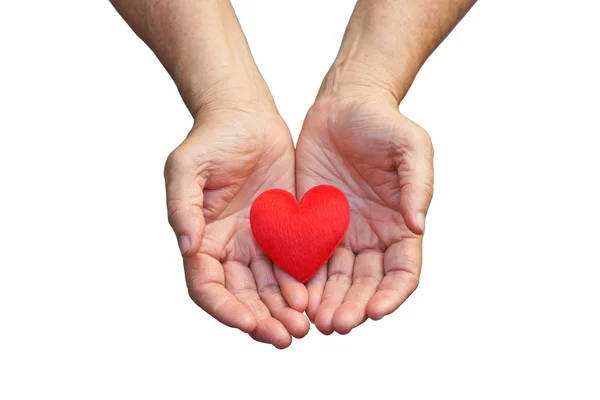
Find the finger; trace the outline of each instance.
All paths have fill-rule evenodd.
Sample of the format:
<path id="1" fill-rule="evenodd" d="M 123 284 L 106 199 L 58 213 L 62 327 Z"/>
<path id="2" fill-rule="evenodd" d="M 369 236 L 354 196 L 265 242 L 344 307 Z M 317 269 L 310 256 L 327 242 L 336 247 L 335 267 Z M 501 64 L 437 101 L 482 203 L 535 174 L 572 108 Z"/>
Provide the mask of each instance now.
<path id="1" fill-rule="evenodd" d="M 267 307 L 273 317 L 280 321 L 291 335 L 297 338 L 302 338 L 308 333 L 310 326 L 308 319 L 300 312 L 291 308 L 285 300 L 283 296 L 273 270 L 273 264 L 268 258 L 260 258 L 251 263 L 250 268 L 254 276 L 258 293 L 260 298 Z"/>
<path id="2" fill-rule="evenodd" d="M 334 252 L 328 263 L 327 267 L 328 277 L 323 294 L 322 301 L 317 311 L 315 319 L 315 324 L 322 333 L 328 335 L 333 332 L 332 321 L 335 312 L 342 303 L 345 296 L 352 283 L 352 273 L 355 257 L 354 253 L 350 249 L 338 247 Z"/>
<path id="3" fill-rule="evenodd" d="M 205 254 L 195 254 L 184 258 L 185 275 L 189 293 L 193 301 L 205 311 L 212 316 L 225 325 L 239 329 L 247 333 L 251 332 L 256 329 L 257 322 L 255 317 L 249 307 L 239 301 L 224 287 L 225 277 L 223 267 L 219 261 Z"/>
<path id="4" fill-rule="evenodd" d="M 291 336 L 282 323 L 276 319 L 272 317 L 267 307 L 259 297 L 253 274 L 247 266 L 241 263 L 234 261 L 228 261 L 223 264 L 225 275 L 225 288 L 230 291 L 237 300 L 249 307 L 256 319 L 256 327 L 250 334 L 252 338 L 258 341 L 272 344 L 276 347 L 282 349 L 288 347 L 291 343 Z"/>
<path id="5" fill-rule="evenodd" d="M 274 274 L 275 278 L 278 283 L 284 298 L 292 309 L 302 313 L 306 310 L 308 303 L 308 294 L 305 285 L 299 282 L 285 271 L 275 265 L 274 268 Z"/>
<path id="6" fill-rule="evenodd" d="M 403 240 L 390 246 L 384 255 L 383 260 L 384 270 L 385 276 L 367 306 L 367 313 L 368 317 L 374 320 L 380 319 L 396 310 L 416 289 L 418 285 L 422 261 L 422 237 Z"/>
<path id="7" fill-rule="evenodd" d="M 345 297 L 343 303 L 337 310 L 334 315 L 332 323 L 333 329 L 340 334 L 346 334 L 366 320 L 366 308 L 369 301 L 376 291 L 384 276 L 383 259 L 383 253 L 375 251 L 370 251 L 358 254 L 354 262 L 353 279 L 352 284 Z"/>
<path id="8" fill-rule="evenodd" d="M 415 133 L 412 137 L 413 147 L 403 153 L 398 169 L 398 174 L 400 182 L 400 201 L 399 208 L 407 226 L 412 232 L 418 235 L 423 234 L 425 227 L 425 217 L 433 196 L 433 149 L 429 135 L 414 123 L 414 129 Z"/>
<path id="9" fill-rule="evenodd" d="M 327 280 L 327 264 L 324 264 L 319 270 L 306 284 L 308 295 L 308 305 L 306 310 L 306 314 L 313 323 L 315 320 L 318 308 L 320 306 L 325 287 Z"/>
<path id="10" fill-rule="evenodd" d="M 165 165 L 164 174 L 165 178 L 167 201 L 168 218 L 177 238 L 181 254 L 185 256 L 197 253 L 204 233 L 205 223 L 202 210 L 203 204 L 203 188 L 206 182 L 205 178 L 199 173 L 195 161 L 188 154 L 182 145 L 170 154 Z"/>

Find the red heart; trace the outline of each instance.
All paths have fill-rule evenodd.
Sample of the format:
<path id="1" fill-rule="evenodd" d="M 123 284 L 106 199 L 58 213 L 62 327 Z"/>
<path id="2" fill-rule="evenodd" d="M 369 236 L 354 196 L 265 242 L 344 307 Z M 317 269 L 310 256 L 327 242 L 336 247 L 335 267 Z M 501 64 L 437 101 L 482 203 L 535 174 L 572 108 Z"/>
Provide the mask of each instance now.
<path id="1" fill-rule="evenodd" d="M 314 187 L 304 195 L 299 206 L 293 194 L 280 189 L 268 190 L 256 198 L 250 212 L 250 225 L 256 241 L 272 261 L 300 282 L 307 282 L 329 258 L 344 236 L 349 224 L 350 210 L 346 197 L 340 190 L 332 186 L 323 185 Z"/>

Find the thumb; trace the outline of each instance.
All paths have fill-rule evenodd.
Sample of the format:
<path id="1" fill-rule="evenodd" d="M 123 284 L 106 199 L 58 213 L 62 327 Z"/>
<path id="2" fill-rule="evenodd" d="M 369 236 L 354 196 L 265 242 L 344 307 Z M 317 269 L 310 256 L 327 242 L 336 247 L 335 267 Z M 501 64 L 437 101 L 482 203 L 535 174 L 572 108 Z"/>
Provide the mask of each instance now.
<path id="1" fill-rule="evenodd" d="M 178 244 L 183 257 L 195 254 L 199 251 L 201 241 L 204 234 L 205 224 L 203 213 L 203 188 L 206 181 L 198 169 L 192 157 L 187 154 L 184 148 L 180 146 L 170 154 L 165 165 L 165 178 L 168 216 L 169 222 L 177 237 Z"/>
<path id="2" fill-rule="evenodd" d="M 398 173 L 400 184 L 400 211 L 408 228 L 415 234 L 420 235 L 424 233 L 425 225 L 425 218 L 433 196 L 433 149 L 429 135 L 419 127 L 413 140 L 415 145 L 404 153 L 398 168 Z"/>

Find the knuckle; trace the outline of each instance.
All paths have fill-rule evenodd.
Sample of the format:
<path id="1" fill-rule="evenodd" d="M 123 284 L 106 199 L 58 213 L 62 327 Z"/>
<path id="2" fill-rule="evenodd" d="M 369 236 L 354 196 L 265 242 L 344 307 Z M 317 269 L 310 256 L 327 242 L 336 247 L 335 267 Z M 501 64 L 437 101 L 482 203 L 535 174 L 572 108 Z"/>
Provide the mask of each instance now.
<path id="1" fill-rule="evenodd" d="M 422 185 L 422 189 L 426 195 L 430 198 L 432 198 L 434 193 L 434 188 L 433 181 L 429 179 L 427 179 Z"/>
<path id="2" fill-rule="evenodd" d="M 172 175 L 182 171 L 189 167 L 191 161 L 189 156 L 185 150 L 180 146 L 175 149 L 169 154 L 165 163 L 164 173 L 166 178 Z"/>
<path id="3" fill-rule="evenodd" d="M 330 273 L 328 277 L 328 282 L 331 282 L 343 284 L 351 284 L 352 282 L 352 276 L 345 272 L 339 271 L 335 271 L 331 273 Z"/>
<path id="4" fill-rule="evenodd" d="M 412 142 L 416 144 L 416 148 L 421 150 L 426 152 L 427 157 L 432 157 L 433 153 L 433 143 L 431 137 L 428 132 L 419 126 L 415 124 L 413 130 L 411 130 L 412 135 L 411 136 Z"/>
<path id="5" fill-rule="evenodd" d="M 167 199 L 167 215 L 168 221 L 171 227 L 174 228 L 176 227 L 177 221 L 179 221 L 178 217 L 183 207 L 183 205 L 181 201 L 177 199 Z"/>

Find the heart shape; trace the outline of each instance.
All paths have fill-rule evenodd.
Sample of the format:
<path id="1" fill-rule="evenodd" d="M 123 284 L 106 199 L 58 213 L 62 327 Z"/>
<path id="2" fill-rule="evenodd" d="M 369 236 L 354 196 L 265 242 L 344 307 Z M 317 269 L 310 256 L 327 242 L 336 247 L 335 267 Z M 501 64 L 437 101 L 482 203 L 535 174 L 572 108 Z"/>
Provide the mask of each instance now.
<path id="1" fill-rule="evenodd" d="M 334 186 L 322 185 L 310 189 L 303 197 L 299 206 L 295 197 L 287 191 L 278 189 L 268 190 L 257 197 L 252 206 L 250 213 L 250 225 L 255 238 L 261 248 L 273 262 L 300 282 L 307 282 L 329 258 L 344 237 L 350 221 L 350 207 L 344 194 Z"/>

